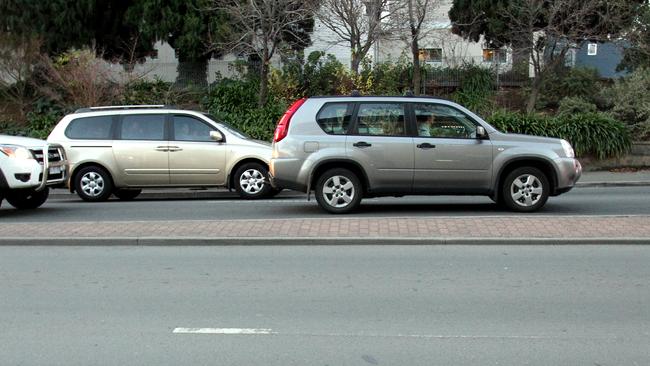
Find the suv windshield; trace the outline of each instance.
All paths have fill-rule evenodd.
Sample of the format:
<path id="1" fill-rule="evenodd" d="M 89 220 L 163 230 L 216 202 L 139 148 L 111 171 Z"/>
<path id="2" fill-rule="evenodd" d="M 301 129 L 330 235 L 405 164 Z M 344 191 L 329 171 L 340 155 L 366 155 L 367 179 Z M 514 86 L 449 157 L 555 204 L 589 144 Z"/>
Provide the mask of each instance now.
<path id="1" fill-rule="evenodd" d="M 246 139 L 250 139 L 252 138 L 245 133 L 234 127 L 228 123 L 222 120 L 218 119 L 212 115 L 207 113 L 204 113 L 204 115 L 213 121 L 220 124 L 221 125 L 229 132 L 235 135 L 240 138 Z"/>

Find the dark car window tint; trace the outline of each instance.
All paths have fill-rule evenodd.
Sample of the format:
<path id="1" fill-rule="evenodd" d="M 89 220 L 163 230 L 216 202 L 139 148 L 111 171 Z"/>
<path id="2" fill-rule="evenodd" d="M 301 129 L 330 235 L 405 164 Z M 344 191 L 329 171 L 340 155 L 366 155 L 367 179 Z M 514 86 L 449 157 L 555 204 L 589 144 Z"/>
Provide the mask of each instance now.
<path id="1" fill-rule="evenodd" d="M 212 141 L 210 137 L 210 132 L 214 130 L 204 123 L 194 118 L 186 116 L 174 116 L 173 128 L 174 134 L 174 140 L 179 141 L 198 141 L 207 142 Z"/>
<path id="2" fill-rule="evenodd" d="M 352 109 L 350 103 L 331 103 L 325 105 L 317 115 L 317 121 L 319 125 L 323 130 L 325 132 L 329 134 L 342 135 L 347 133 L 349 127 L 352 114 Z"/>
<path id="3" fill-rule="evenodd" d="M 449 106 L 437 104 L 414 104 L 414 111 L 417 127 L 417 132 L 419 137 L 454 138 L 463 138 L 465 139 L 476 138 L 476 124 L 463 113 Z"/>
<path id="4" fill-rule="evenodd" d="M 164 135 L 165 115 L 125 115 L 122 120 L 120 135 L 123 140 L 164 140 Z"/>
<path id="5" fill-rule="evenodd" d="M 113 117 L 111 116 L 98 116 L 94 117 L 88 117 L 78 118 L 70 122 L 64 134 L 69 138 L 74 139 L 102 139 L 104 140 L 111 139 L 111 132 Z"/>
<path id="6" fill-rule="evenodd" d="M 406 135 L 404 112 L 403 104 L 393 103 L 369 103 L 367 104 L 361 104 L 357 116 L 358 124 L 357 128 L 359 135 L 392 136 L 402 136 Z"/>

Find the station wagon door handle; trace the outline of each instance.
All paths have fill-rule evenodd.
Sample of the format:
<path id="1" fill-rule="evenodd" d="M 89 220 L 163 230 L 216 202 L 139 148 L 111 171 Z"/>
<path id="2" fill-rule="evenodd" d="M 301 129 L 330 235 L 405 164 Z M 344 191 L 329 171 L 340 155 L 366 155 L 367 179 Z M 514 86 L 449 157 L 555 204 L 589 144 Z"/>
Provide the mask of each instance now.
<path id="1" fill-rule="evenodd" d="M 169 151 L 169 147 L 167 146 L 159 146 L 154 150 L 158 151 L 165 152 Z"/>
<path id="2" fill-rule="evenodd" d="M 434 145 L 432 145 L 428 143 L 422 143 L 424 144 L 419 144 L 418 143 L 417 148 L 424 149 L 431 149 L 437 147 Z"/>
<path id="3" fill-rule="evenodd" d="M 168 149 L 168 151 L 172 152 L 181 151 L 184 149 L 177 147 L 179 146 L 169 146 Z"/>
<path id="4" fill-rule="evenodd" d="M 355 147 L 363 148 L 370 147 L 373 145 L 368 143 L 367 143 L 363 141 L 355 143 L 352 145 Z"/>

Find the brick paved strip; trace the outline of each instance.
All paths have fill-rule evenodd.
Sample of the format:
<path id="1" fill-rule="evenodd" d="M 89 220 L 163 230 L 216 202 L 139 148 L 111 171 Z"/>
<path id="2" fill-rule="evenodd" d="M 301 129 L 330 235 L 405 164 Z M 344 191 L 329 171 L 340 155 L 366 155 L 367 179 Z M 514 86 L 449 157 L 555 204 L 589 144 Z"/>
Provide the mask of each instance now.
<path id="1" fill-rule="evenodd" d="M 511 216 L 507 217 L 401 218 L 356 218 L 351 215 L 339 218 L 251 220 L 103 222 L 25 223 L 0 223 L 0 239 L 5 238 L 204 238 L 377 238 L 399 239 L 498 238 L 650 238 L 650 216 L 572 217 Z"/>

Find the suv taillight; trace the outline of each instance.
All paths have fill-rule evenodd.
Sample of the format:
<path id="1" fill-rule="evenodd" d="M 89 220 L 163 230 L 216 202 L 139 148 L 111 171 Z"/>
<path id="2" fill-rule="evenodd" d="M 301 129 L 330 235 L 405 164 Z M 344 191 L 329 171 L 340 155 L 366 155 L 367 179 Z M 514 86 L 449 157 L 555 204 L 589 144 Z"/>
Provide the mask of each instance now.
<path id="1" fill-rule="evenodd" d="M 278 142 L 285 138 L 287 135 L 291 118 L 300 107 L 306 100 L 306 98 L 302 98 L 293 103 L 284 114 L 279 121 L 274 133 L 274 137 L 273 141 Z"/>

